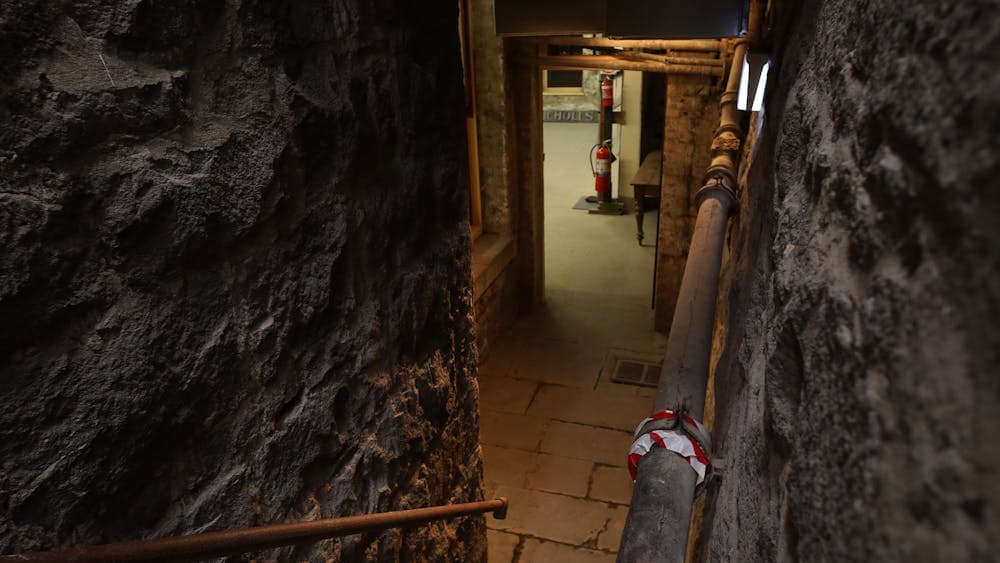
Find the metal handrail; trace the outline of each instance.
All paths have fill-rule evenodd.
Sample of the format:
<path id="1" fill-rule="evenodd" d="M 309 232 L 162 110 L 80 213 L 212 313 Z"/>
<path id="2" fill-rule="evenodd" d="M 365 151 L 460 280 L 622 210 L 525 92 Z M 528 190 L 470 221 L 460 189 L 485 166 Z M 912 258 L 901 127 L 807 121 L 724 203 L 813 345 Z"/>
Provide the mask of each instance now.
<path id="1" fill-rule="evenodd" d="M 100 545 L 77 547 L 61 550 L 0 556 L 0 561 L 75 561 L 80 562 L 193 560 L 235 555 L 253 551 L 314 542 L 324 539 L 389 528 L 412 526 L 437 520 L 490 512 L 499 520 L 506 517 L 508 503 L 505 496 L 492 500 L 303 522 L 270 525 L 258 527 Z"/>

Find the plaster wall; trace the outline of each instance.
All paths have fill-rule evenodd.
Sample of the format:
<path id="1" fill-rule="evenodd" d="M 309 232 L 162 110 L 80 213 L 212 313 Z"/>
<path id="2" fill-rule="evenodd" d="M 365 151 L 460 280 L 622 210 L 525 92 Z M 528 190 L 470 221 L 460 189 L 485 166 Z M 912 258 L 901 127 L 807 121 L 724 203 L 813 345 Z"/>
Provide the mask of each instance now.
<path id="1" fill-rule="evenodd" d="M 643 157 L 639 149 L 642 118 L 642 89 L 643 73 L 636 71 L 623 71 L 620 108 L 624 116 L 624 122 L 620 126 L 620 133 L 616 150 L 617 161 L 615 162 L 617 183 L 616 194 L 626 198 L 633 198 L 633 189 L 629 182 L 634 176 L 638 170 Z"/>

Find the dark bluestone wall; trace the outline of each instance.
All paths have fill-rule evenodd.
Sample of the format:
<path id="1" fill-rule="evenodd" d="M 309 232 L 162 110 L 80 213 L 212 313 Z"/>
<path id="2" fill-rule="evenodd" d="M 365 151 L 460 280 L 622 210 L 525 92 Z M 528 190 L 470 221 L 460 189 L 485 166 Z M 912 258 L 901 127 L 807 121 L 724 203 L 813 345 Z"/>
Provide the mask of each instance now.
<path id="1" fill-rule="evenodd" d="M 1000 548 L 1000 500 L 996 483 L 1000 461 L 996 432 L 1000 425 L 1000 276 L 1000 136 L 1000 22 L 995 1 L 814 0 L 778 3 L 792 24 L 778 29 L 781 45 L 740 214 L 733 228 L 726 285 L 721 295 L 726 339 L 715 376 L 717 448 L 727 462 L 703 529 L 703 552 L 710 561 L 992 561 Z"/>
<path id="2" fill-rule="evenodd" d="M 0 404 L 0 553 L 477 500 L 481 494 L 469 272 L 462 78 L 454 3 L 177 0 L 7 1 L 0 3 Z M 308 556 L 473 560 L 484 557 L 484 521 L 473 518 L 406 531 L 353 537 L 264 555 L 299 560 Z"/>

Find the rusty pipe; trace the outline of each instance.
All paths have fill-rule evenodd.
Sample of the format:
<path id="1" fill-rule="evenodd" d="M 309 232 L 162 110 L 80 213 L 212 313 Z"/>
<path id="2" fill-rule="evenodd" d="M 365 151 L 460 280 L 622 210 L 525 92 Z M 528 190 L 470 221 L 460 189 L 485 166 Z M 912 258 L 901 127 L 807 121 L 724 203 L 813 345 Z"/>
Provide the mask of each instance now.
<path id="1" fill-rule="evenodd" d="M 88 562 L 123 561 L 162 561 L 193 560 L 227 556 L 271 548 L 315 542 L 324 539 L 389 528 L 413 526 L 437 520 L 490 512 L 498 519 L 505 518 L 508 504 L 507 499 L 502 497 L 492 500 L 304 522 L 271 525 L 237 530 L 231 530 L 156 539 L 71 548 L 62 550 L 0 556 L 0 561 L 65 561 Z"/>
<path id="2" fill-rule="evenodd" d="M 759 46 L 764 30 L 766 16 L 767 4 L 767 0 L 751 0 L 749 9 L 747 31 L 746 38 L 751 45 L 755 46 Z"/>
<path id="3" fill-rule="evenodd" d="M 653 411 L 668 409 L 683 411 L 698 420 L 703 420 L 718 288 L 726 228 L 730 214 L 738 207 L 735 192 L 742 133 L 736 103 L 746 46 L 745 42 L 737 45 L 731 64 L 726 90 L 722 97 L 722 114 L 712 147 L 713 159 L 705 175 L 705 183 L 695 198 L 698 209 L 693 236 L 670 329 L 665 356 Z M 619 563 L 658 561 L 677 563 L 685 562 L 696 479 L 695 473 L 683 458 L 663 448 L 654 448 L 637 462 L 638 472 L 618 554 Z"/>
<path id="4" fill-rule="evenodd" d="M 542 68 L 562 70 L 594 69 L 603 70 L 635 70 L 649 72 L 657 72 L 671 74 L 688 74 L 717 77 L 722 74 L 723 69 L 717 66 L 703 65 L 683 65 L 667 64 L 659 62 L 631 60 L 611 56 L 589 55 L 560 55 L 556 56 L 541 56 L 537 58 L 538 64 Z"/>
<path id="5" fill-rule="evenodd" d="M 731 196 L 720 191 L 704 198 L 699 208 L 689 256 L 685 268 L 661 377 L 661 384 L 652 410 L 675 409 L 681 404 L 691 416 L 701 420 L 703 413 L 718 281 L 727 221 L 735 202 Z M 680 563 L 685 561 L 696 479 L 695 473 L 684 459 L 662 448 L 654 448 L 638 461 L 638 473 L 618 555 L 618 562 L 663 562 Z"/>
<path id="6" fill-rule="evenodd" d="M 721 115 L 720 120 L 720 126 L 716 133 L 716 139 L 720 132 L 728 130 L 734 133 L 738 138 L 742 133 L 740 126 L 740 117 L 737 103 L 739 95 L 740 81 L 742 74 L 743 63 L 747 52 L 747 42 L 740 42 L 735 47 L 725 91 L 721 97 L 720 102 Z"/>

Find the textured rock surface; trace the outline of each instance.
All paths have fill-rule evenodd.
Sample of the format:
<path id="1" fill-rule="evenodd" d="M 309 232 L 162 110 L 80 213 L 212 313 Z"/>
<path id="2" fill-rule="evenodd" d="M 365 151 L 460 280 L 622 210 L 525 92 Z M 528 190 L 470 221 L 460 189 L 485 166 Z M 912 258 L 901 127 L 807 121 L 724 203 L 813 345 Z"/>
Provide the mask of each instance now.
<path id="1" fill-rule="evenodd" d="M 748 193 L 733 233 L 727 288 L 720 300 L 729 310 L 727 338 L 716 375 L 718 447 L 728 463 L 704 529 L 704 552 L 709 560 L 987 561 L 1000 550 L 1000 500 L 996 483 L 1000 461 L 994 430 L 1000 426 L 1000 334 L 995 330 L 1000 313 L 1000 193 L 997 189 L 1000 118 L 1000 25 L 994 1 L 816 0 L 799 5 L 766 106 L 765 127 L 749 176 Z"/>
<path id="2" fill-rule="evenodd" d="M 152 0 L 10 1 L 0 2 L 0 320 L 0 553 L 473 500 L 481 495 L 470 297 L 462 82 L 456 26 L 457 6 L 398 3 Z M 484 557 L 483 519 L 471 518 L 422 528 L 320 543 L 315 552 L 329 556 L 466 560 Z M 301 560 L 312 547 L 268 555 Z"/>

